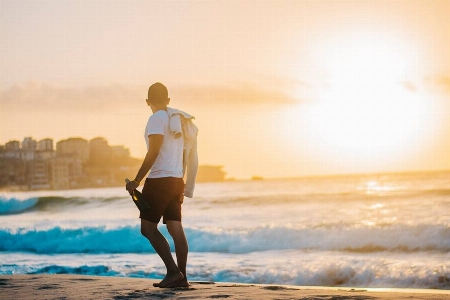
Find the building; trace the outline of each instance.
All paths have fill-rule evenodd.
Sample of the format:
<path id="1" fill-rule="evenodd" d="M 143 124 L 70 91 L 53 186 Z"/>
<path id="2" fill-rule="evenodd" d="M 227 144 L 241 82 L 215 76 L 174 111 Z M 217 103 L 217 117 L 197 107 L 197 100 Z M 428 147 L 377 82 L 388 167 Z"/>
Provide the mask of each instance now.
<path id="1" fill-rule="evenodd" d="M 98 137 L 93 139 L 89 142 L 90 154 L 90 163 L 96 165 L 105 165 L 110 163 L 112 158 L 112 149 L 109 145 L 107 140 L 102 137 Z"/>
<path id="2" fill-rule="evenodd" d="M 37 144 L 36 140 L 35 140 L 30 137 L 27 137 L 23 140 L 21 149 L 24 151 L 36 151 L 37 149 Z"/>
<path id="3" fill-rule="evenodd" d="M 116 145 L 118 146 L 113 146 L 111 147 L 112 151 L 112 156 L 115 158 L 121 158 L 130 157 L 130 153 L 129 149 L 126 148 L 122 145 Z"/>
<path id="4" fill-rule="evenodd" d="M 57 156 L 62 156 L 79 158 L 83 163 L 89 161 L 89 143 L 87 140 L 80 138 L 71 138 L 59 141 L 56 145 L 56 152 Z"/>
<path id="5" fill-rule="evenodd" d="M 21 159 L 21 155 L 20 142 L 18 141 L 11 141 L 7 143 L 6 142 L 4 149 L 4 151 L 0 152 L 0 157 L 3 159 Z"/>
<path id="6" fill-rule="evenodd" d="M 27 172 L 26 163 L 22 160 L 20 158 L 0 157 L 0 186 L 21 187 L 27 186 Z"/>
<path id="7" fill-rule="evenodd" d="M 49 138 L 45 139 L 44 139 L 38 142 L 37 143 L 37 150 L 40 151 L 53 151 L 53 140 Z"/>
<path id="8" fill-rule="evenodd" d="M 5 151 L 16 151 L 20 150 L 20 142 L 18 141 L 11 141 L 5 144 Z"/>
<path id="9" fill-rule="evenodd" d="M 50 184 L 53 189 L 70 189 L 70 162 L 68 158 L 64 157 L 56 157 L 50 161 L 50 171 L 51 175 Z"/>
<path id="10" fill-rule="evenodd" d="M 35 158 L 37 159 L 32 160 L 27 163 L 27 168 L 28 182 L 29 188 L 33 190 L 40 189 L 50 189 L 49 174 L 48 161 L 40 158 Z"/>
<path id="11" fill-rule="evenodd" d="M 37 149 L 37 141 L 30 137 L 27 137 L 22 141 L 20 154 L 22 159 L 28 162 L 34 160 L 35 158 L 35 152 Z"/>
<path id="12" fill-rule="evenodd" d="M 35 159 L 40 159 L 47 160 L 51 159 L 57 155 L 53 149 L 53 140 L 51 139 L 45 139 L 40 141 L 37 144 L 37 150 L 35 153 Z"/>
<path id="13" fill-rule="evenodd" d="M 47 160 L 51 159 L 56 156 L 56 155 L 55 151 L 36 151 L 34 155 L 34 159 L 38 159 Z"/>

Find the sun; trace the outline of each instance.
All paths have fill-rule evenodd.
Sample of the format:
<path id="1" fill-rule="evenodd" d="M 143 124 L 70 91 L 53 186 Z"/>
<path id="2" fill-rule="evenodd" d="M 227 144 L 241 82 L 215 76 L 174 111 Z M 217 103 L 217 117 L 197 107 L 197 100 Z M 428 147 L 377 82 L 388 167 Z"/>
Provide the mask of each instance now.
<path id="1" fill-rule="evenodd" d="M 419 139 L 425 132 L 429 119 L 430 104 L 424 96 L 401 83 L 415 62 L 415 49 L 386 35 L 364 32 L 358 34 L 354 33 L 334 38 L 332 42 L 322 44 L 318 52 L 322 66 L 326 71 L 325 84 L 320 90 L 317 98 L 304 113 L 307 119 L 306 125 L 310 140 L 334 152 L 343 157 L 347 156 L 354 160 L 385 159 L 400 155 L 418 144 Z"/>
<path id="2" fill-rule="evenodd" d="M 325 145 L 355 156 L 389 155 L 414 145 L 416 138 L 421 135 L 425 126 L 426 102 L 420 97 L 412 94 L 393 84 L 389 86 L 385 86 L 385 90 L 368 89 L 360 93 L 354 90 L 349 92 L 337 91 L 330 91 L 322 93 L 321 98 L 318 103 L 312 106 L 309 111 L 311 115 L 310 122 L 311 134 L 321 143 Z"/>

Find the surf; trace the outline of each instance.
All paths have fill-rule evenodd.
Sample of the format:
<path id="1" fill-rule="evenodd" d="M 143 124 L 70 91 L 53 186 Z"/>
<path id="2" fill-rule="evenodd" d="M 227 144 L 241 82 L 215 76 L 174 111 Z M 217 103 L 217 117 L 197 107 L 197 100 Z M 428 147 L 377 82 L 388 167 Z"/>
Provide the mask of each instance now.
<path id="1" fill-rule="evenodd" d="M 105 204 L 124 199 L 124 197 L 89 198 L 81 197 L 68 197 L 54 196 L 32 197 L 23 199 L 16 197 L 8 197 L 0 196 L 0 215 L 20 214 L 32 211 L 57 211 L 68 210 L 72 208 L 90 204 Z"/>
<path id="2" fill-rule="evenodd" d="M 281 250 L 332 251 L 363 253 L 390 252 L 404 253 L 433 251 L 446 252 L 450 251 L 450 228 L 445 225 L 422 225 L 418 226 L 400 225 L 385 226 L 376 228 L 345 225 L 336 225 L 332 227 L 307 227 L 293 228 L 289 226 L 279 227 L 263 226 L 244 230 L 212 228 L 185 228 L 191 252 L 208 253 L 230 253 L 237 254 Z M 29 230 L 21 229 L 15 231 L 0 229 L 0 251 L 15 251 L 45 254 L 78 253 L 154 253 L 153 249 L 140 234 L 139 226 L 128 226 L 115 228 L 99 227 L 67 228 L 57 226 L 52 228 L 40 230 L 34 229 Z M 165 227 L 160 228 L 167 239 L 169 235 Z"/>

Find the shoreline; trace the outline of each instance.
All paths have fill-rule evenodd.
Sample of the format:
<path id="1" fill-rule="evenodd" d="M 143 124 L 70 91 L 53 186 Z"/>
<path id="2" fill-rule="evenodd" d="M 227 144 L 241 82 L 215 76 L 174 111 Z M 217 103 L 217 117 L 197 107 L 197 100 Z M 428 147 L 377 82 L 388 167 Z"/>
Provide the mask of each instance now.
<path id="1" fill-rule="evenodd" d="M 141 278 L 76 275 L 28 274 L 26 275 L 0 275 L 0 294 L 2 299 L 97 299 L 115 299 L 119 300 L 136 299 L 240 299 L 258 300 L 281 299 L 324 300 L 346 300 L 402 299 L 435 300 L 450 299 L 450 290 L 387 288 L 363 288 L 341 287 L 307 286 L 300 286 L 269 284 L 253 284 L 222 282 L 204 282 L 192 281 L 190 288 L 174 288 L 162 289 L 151 286 L 159 280 Z"/>

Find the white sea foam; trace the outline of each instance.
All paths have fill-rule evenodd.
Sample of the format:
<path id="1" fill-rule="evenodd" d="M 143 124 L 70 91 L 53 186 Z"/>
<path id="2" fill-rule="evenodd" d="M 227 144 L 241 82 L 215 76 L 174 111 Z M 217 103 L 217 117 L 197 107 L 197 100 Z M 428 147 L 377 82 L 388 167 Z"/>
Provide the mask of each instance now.
<path id="1" fill-rule="evenodd" d="M 450 253 L 442 253 L 433 256 L 427 255 L 388 253 L 369 254 L 361 253 L 345 253 L 325 251 L 312 251 L 284 250 L 242 254 L 198 253 L 190 253 L 187 271 L 191 281 L 241 282 L 243 283 L 282 284 L 317 286 L 387 287 L 418 288 L 431 288 L 450 289 L 450 272 L 442 262 L 450 260 Z M 94 254 L 41 255 L 21 253 L 7 255 L 0 253 L 0 274 L 77 274 L 111 276 L 122 276 L 160 279 L 164 277 L 165 269 L 157 254 Z"/>

